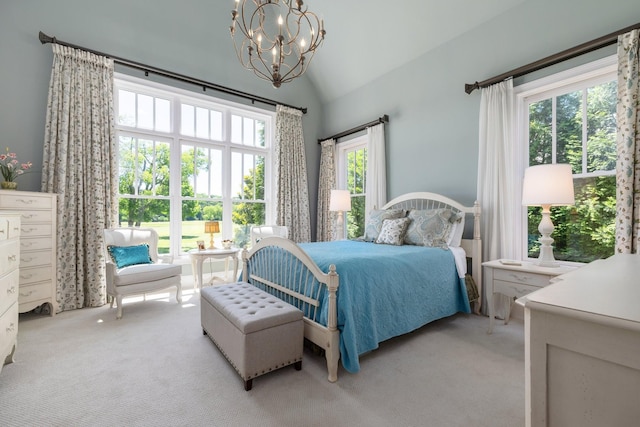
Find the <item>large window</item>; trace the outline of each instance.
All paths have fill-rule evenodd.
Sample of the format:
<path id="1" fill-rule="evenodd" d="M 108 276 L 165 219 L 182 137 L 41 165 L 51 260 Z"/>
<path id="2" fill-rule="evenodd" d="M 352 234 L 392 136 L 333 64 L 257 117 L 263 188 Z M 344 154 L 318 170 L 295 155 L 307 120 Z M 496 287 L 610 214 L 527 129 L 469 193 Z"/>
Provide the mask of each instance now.
<path id="1" fill-rule="evenodd" d="M 362 136 L 351 141 L 341 143 L 337 145 L 338 188 L 349 190 L 351 197 L 351 211 L 346 213 L 346 231 L 348 240 L 364 236 L 365 218 L 366 172 L 367 166 L 367 143 L 366 136 Z"/>
<path id="2" fill-rule="evenodd" d="M 249 242 L 250 227 L 270 222 L 273 217 L 271 170 L 273 113 L 229 103 L 204 96 L 127 77 L 118 77 L 115 90 L 119 163 L 119 220 L 121 226 L 154 227 L 160 235 L 159 251 L 163 253 L 180 254 L 197 247 L 197 239 L 209 242 L 210 236 L 204 233 L 204 221 L 220 221 L 221 233 L 214 236 L 216 243 L 223 239 L 233 239 L 236 245 L 243 246 Z"/>
<path id="3" fill-rule="evenodd" d="M 616 117 L 617 85 L 615 67 L 608 66 L 606 60 L 570 77 L 549 82 L 545 85 L 529 90 L 519 96 L 523 113 L 523 138 L 526 142 L 527 165 L 558 163 L 567 163 L 571 165 L 574 179 L 575 205 L 566 207 L 552 207 L 552 220 L 555 226 L 553 235 L 555 259 L 566 261 L 587 262 L 614 255 L 616 202 L 615 185 L 616 151 Z M 539 255 L 538 226 L 541 216 L 541 207 L 528 207 L 526 221 L 526 254 L 533 259 Z"/>

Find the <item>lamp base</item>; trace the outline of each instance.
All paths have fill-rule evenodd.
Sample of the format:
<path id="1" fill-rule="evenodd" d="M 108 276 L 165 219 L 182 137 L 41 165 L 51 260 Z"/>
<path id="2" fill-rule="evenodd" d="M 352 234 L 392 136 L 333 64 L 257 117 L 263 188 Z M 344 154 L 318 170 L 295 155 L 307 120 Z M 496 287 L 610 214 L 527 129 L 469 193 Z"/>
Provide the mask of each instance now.
<path id="1" fill-rule="evenodd" d="M 542 236 L 539 238 L 540 246 L 540 253 L 536 265 L 543 267 L 558 267 L 559 263 L 555 259 L 553 253 L 553 248 L 552 244 L 554 240 L 551 236 L 555 228 L 550 218 L 550 205 L 542 205 L 542 217 L 538 229 Z"/>

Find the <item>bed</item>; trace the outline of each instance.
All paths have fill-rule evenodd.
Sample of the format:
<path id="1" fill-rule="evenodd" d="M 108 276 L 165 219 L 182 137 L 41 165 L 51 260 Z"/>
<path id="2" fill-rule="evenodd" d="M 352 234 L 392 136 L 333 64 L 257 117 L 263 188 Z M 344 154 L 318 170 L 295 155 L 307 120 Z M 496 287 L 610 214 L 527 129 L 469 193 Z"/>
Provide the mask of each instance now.
<path id="1" fill-rule="evenodd" d="M 260 240 L 251 250 L 243 252 L 243 280 L 260 288 L 301 309 L 304 314 L 305 338 L 324 350 L 330 382 L 336 382 L 339 360 L 347 372 L 359 372 L 359 356 L 377 348 L 380 342 L 415 330 L 430 322 L 461 312 L 471 312 L 471 307 L 466 286 L 467 260 L 471 259 L 471 272 L 479 294 L 481 290 L 481 267 L 480 208 L 477 202 L 470 208 L 439 194 L 420 192 L 407 194 L 394 199 L 376 212 L 382 215 L 395 215 L 399 209 L 403 217 L 413 219 L 384 221 L 385 231 L 392 222 L 404 224 L 420 223 L 420 215 L 451 214 L 452 228 L 449 235 L 458 234 L 460 240 L 434 241 L 433 245 L 404 244 L 400 245 L 348 240 L 297 244 L 281 237 L 270 237 Z M 467 218 L 473 219 L 473 237 L 468 239 L 461 238 Z M 478 312 L 480 299 L 475 304 L 474 311 Z M 376 239 L 383 238 L 381 231 Z"/>

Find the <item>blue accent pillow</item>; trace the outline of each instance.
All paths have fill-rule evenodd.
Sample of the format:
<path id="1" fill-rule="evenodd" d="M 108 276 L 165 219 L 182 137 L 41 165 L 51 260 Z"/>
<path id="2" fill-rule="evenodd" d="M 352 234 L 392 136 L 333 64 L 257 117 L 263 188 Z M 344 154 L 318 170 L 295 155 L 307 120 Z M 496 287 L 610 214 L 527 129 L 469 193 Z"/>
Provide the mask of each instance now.
<path id="1" fill-rule="evenodd" d="M 150 257 L 149 252 L 149 244 L 140 244 L 142 245 L 130 246 L 108 246 L 108 251 L 114 263 L 116 264 L 117 268 L 121 268 L 132 265 L 143 264 L 150 264 L 153 262 Z"/>

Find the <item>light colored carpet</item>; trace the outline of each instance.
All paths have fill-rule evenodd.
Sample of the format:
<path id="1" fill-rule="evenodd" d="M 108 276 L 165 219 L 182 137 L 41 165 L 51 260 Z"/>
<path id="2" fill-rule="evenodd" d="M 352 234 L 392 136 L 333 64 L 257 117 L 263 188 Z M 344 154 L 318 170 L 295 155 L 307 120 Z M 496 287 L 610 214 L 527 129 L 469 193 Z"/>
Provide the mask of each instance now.
<path id="1" fill-rule="evenodd" d="M 244 392 L 242 380 L 201 330 L 199 295 L 187 287 L 181 306 L 168 294 L 147 295 L 147 301 L 124 304 L 124 318 L 115 320 L 115 310 L 108 306 L 64 312 L 53 317 L 29 314 L 21 315 L 16 362 L 5 366 L 0 376 L 0 425 L 5 426 L 424 426 L 472 426 L 511 427 L 524 425 L 524 349 L 522 320 L 517 318 L 508 325 L 497 324 L 493 335 L 487 335 L 488 318 L 474 315 L 458 315 L 435 322 L 412 333 L 383 343 L 379 349 L 361 357 L 361 373 L 351 375 L 340 368 L 338 383 L 328 383 L 324 359 L 305 349 L 302 372 L 288 367 L 257 378 L 250 392 Z"/>

